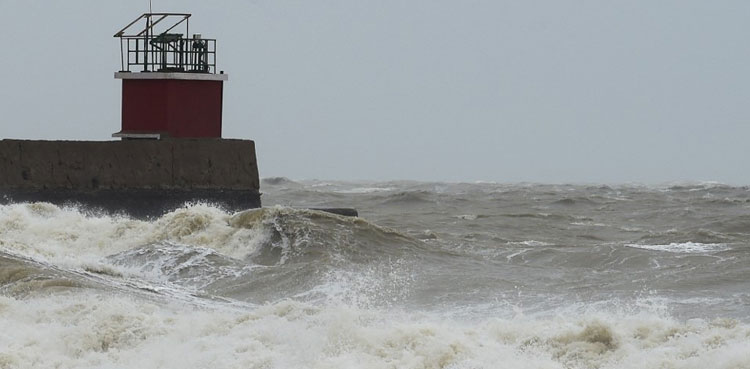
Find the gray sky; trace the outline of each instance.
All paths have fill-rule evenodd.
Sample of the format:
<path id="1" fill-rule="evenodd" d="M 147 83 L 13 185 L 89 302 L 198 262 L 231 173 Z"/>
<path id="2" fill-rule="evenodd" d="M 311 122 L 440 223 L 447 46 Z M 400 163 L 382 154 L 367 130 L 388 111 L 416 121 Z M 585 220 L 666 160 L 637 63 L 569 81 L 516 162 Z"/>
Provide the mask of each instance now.
<path id="1" fill-rule="evenodd" d="M 176 1 L 154 0 L 154 11 L 193 12 L 190 30 L 218 40 L 218 67 L 230 75 L 224 91 L 224 137 L 255 139 L 261 176 L 286 176 L 291 178 L 460 181 L 650 183 L 693 180 L 750 185 L 750 41 L 750 1 L 637 0 L 621 1 L 548 1 L 334 0 Z M 119 128 L 120 82 L 112 77 L 119 68 L 119 42 L 111 35 L 148 8 L 148 1 L 0 0 L 0 31 L 5 46 L 0 58 L 0 138 L 108 140 Z"/>

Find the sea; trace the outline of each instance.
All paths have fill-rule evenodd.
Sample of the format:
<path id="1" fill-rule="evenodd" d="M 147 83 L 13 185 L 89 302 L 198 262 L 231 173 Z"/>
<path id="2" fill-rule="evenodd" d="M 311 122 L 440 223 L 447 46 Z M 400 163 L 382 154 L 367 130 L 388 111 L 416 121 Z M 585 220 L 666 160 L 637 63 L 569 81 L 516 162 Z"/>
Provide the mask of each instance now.
<path id="1" fill-rule="evenodd" d="M 261 183 L 264 208 L 234 213 L 204 202 L 192 204 L 147 221 L 76 206 L 31 203 L 0 205 L 0 368 L 571 368 L 750 368 L 750 188 L 713 183 L 627 184 L 622 185 L 505 183 L 351 182 L 265 178 Z M 323 207 L 353 207 L 360 217 L 345 217 L 312 209 Z"/>

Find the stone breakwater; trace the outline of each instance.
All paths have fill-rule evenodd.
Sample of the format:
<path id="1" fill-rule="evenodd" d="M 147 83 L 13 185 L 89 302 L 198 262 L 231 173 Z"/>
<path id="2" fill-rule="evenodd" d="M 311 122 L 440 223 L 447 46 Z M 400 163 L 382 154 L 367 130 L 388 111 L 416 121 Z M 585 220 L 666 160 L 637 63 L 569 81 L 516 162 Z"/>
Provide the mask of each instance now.
<path id="1" fill-rule="evenodd" d="M 259 177 L 254 142 L 249 140 L 205 139 L 170 139 L 164 140 L 85 141 L 52 141 L 0 140 L 0 203 L 43 201 L 58 204 L 77 204 L 112 212 L 120 212 L 135 216 L 157 216 L 189 202 L 209 202 L 230 210 L 260 207 Z"/>

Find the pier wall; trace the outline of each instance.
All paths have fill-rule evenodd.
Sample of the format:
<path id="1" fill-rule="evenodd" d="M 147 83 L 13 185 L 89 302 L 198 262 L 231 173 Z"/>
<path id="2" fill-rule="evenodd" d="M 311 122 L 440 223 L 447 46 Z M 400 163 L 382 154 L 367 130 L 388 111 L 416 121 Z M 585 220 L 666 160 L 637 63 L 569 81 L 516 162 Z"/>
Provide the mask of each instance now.
<path id="1" fill-rule="evenodd" d="M 41 201 L 56 203 L 76 203 L 138 215 L 155 215 L 190 201 L 209 201 L 234 210 L 260 206 L 259 179 L 254 142 L 249 140 L 209 139 L 168 139 L 162 140 L 88 141 L 52 141 L 0 140 L 0 202 Z"/>

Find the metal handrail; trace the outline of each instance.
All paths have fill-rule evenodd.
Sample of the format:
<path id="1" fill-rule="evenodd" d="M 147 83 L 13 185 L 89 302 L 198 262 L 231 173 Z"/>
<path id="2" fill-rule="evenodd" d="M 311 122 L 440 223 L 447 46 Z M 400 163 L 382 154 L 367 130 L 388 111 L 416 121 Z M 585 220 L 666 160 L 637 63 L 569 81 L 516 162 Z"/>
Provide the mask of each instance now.
<path id="1" fill-rule="evenodd" d="M 162 34 L 150 39 L 145 39 L 141 37 L 121 37 L 125 45 L 124 52 L 123 71 L 170 72 L 216 73 L 216 39 L 184 39 L 181 34 Z"/>
<path id="2" fill-rule="evenodd" d="M 189 19 L 192 14 L 182 13 L 144 13 L 113 35 L 120 38 L 121 70 L 126 72 L 135 71 L 136 66 L 140 66 L 140 72 L 175 72 L 216 73 L 216 39 L 203 39 L 198 34 L 189 39 Z M 140 21 L 145 21 L 144 28 L 137 28 L 135 32 L 130 31 L 133 26 Z M 184 33 L 170 33 L 170 32 L 184 23 Z M 173 22 L 161 22 L 170 18 Z"/>

